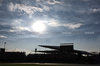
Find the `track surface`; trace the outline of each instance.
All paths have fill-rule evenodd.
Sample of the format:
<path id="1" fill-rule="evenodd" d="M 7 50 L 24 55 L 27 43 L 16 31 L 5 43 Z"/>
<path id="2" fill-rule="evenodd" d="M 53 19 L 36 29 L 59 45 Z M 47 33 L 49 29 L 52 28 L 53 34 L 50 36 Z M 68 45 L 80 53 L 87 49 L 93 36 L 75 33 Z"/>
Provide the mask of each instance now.
<path id="1" fill-rule="evenodd" d="M 0 66 L 4 66 L 7 65 L 5 66 L 15 65 L 16 64 L 16 66 L 19 64 L 24 64 L 26 66 L 27 65 L 28 66 L 28 64 L 31 65 L 29 64 L 33 64 L 33 66 L 34 66 L 34 64 L 37 66 L 37 65 L 41 66 L 45 66 L 43 65 L 48 66 L 100 66 L 100 65 L 90 64 L 68 64 L 58 63 L 0 63 Z"/>

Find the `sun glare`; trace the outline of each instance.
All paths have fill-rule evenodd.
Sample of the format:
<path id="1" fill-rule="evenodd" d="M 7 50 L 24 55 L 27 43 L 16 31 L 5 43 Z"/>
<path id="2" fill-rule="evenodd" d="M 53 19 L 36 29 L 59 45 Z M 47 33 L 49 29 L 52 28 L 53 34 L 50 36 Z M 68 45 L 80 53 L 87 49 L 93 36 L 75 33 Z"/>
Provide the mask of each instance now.
<path id="1" fill-rule="evenodd" d="M 44 31 L 45 29 L 45 25 L 42 21 L 38 21 L 34 23 L 33 22 L 32 28 L 35 32 L 39 32 L 40 33 Z"/>

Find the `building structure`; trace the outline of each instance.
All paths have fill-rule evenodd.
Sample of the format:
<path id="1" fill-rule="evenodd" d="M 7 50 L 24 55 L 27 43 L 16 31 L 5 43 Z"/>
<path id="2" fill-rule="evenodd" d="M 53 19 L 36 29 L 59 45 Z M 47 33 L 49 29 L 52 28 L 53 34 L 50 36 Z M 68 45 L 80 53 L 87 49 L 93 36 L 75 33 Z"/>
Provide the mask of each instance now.
<path id="1" fill-rule="evenodd" d="M 36 52 L 49 53 L 57 53 L 55 54 L 64 53 L 70 53 L 79 54 L 92 55 L 90 52 L 79 50 L 75 50 L 74 47 L 74 43 L 61 43 L 60 46 L 54 46 L 42 45 L 38 45 L 41 47 L 50 48 L 48 49 L 52 49 L 54 50 L 50 50 L 38 51 Z"/>
<path id="2" fill-rule="evenodd" d="M 5 52 L 5 48 L 0 48 L 0 62 L 25 62 L 26 61 L 26 57 L 25 52 Z"/>
<path id="3" fill-rule="evenodd" d="M 52 50 L 50 50 L 36 51 L 38 52 L 42 52 L 42 55 L 41 53 L 39 54 L 29 54 L 28 57 L 30 58 L 31 57 L 32 62 L 35 62 L 46 63 L 44 62 L 49 63 L 95 63 L 94 57 L 95 58 L 97 57 L 95 56 L 91 53 L 86 51 L 79 50 L 75 50 L 74 47 L 74 43 L 61 43 L 60 46 L 52 46 L 44 45 L 40 45 L 38 46 L 43 47 L 51 49 Z M 100 59 L 96 59 L 99 60 L 100 60 Z"/>

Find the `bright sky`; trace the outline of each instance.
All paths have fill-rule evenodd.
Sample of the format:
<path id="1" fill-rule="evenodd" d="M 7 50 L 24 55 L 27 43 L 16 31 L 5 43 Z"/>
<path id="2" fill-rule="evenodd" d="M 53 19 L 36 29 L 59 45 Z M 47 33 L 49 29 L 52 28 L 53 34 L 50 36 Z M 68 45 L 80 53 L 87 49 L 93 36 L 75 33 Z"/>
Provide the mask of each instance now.
<path id="1" fill-rule="evenodd" d="M 74 49 L 84 50 L 89 51 L 93 51 L 99 52 L 100 50 L 100 11 L 100 0 L 0 0 L 0 47 L 2 48 L 4 44 L 5 41 L 7 43 L 6 48 L 7 50 L 20 51 L 30 52 L 35 50 L 33 49 L 37 48 L 39 50 L 43 50 L 43 48 L 39 48 L 38 45 L 60 45 L 60 43 L 74 43 Z"/>

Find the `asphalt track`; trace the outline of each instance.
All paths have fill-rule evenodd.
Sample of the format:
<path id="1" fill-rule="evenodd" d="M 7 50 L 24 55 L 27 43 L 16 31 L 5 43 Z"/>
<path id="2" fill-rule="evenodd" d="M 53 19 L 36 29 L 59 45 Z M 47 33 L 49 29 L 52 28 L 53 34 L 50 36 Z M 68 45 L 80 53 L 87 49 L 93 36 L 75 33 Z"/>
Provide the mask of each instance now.
<path id="1" fill-rule="evenodd" d="M 60 66 L 58 65 L 63 66 L 100 66 L 100 64 L 69 64 L 57 63 L 0 63 L 0 65 L 4 65 L 15 64 L 31 64 L 44 65 L 49 65 L 47 66 L 52 65 Z"/>
<path id="2" fill-rule="evenodd" d="M 100 66 L 100 64 L 95 64 L 97 65 L 93 64 L 70 64 L 58 63 L 36 63 L 34 64 L 46 65 L 54 65 L 59 66 L 57 65 L 64 66 Z"/>

